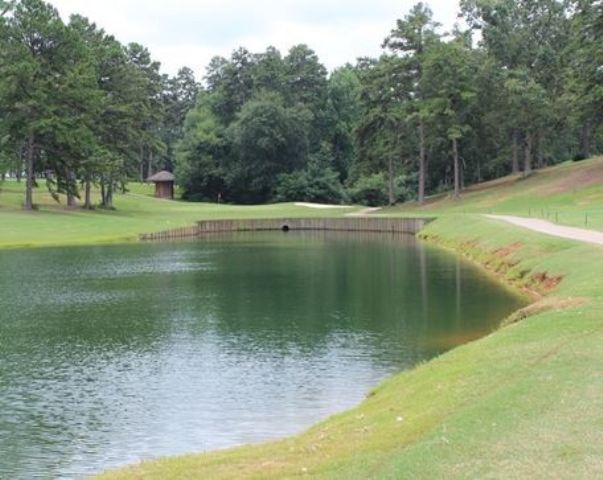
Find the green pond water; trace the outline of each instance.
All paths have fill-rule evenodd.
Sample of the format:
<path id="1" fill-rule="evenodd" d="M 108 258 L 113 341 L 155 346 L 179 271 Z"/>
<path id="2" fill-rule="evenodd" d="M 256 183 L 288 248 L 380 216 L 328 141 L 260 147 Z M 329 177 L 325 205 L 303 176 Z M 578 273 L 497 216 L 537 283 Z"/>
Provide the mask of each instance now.
<path id="1" fill-rule="evenodd" d="M 492 331 L 504 317 L 523 303 L 471 265 L 446 252 L 425 245 L 406 235 L 277 233 L 218 236 L 195 242 L 7 251 L 0 251 L 0 479 L 79 478 L 109 468 L 160 456 L 203 451 L 274 438 L 299 432 L 318 420 L 359 403 L 382 378 Z"/>

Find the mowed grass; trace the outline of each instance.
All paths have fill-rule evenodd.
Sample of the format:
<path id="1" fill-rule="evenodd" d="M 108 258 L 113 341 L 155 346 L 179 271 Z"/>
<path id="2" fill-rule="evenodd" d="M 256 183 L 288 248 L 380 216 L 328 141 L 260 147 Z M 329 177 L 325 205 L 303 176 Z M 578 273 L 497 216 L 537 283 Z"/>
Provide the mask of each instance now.
<path id="1" fill-rule="evenodd" d="M 129 193 L 116 195 L 114 202 L 116 209 L 111 211 L 100 209 L 86 211 L 80 208 L 69 209 L 65 207 L 65 198 L 58 204 L 53 200 L 42 185 L 35 192 L 34 200 L 39 210 L 32 212 L 24 212 L 21 207 L 24 194 L 24 184 L 13 181 L 7 181 L 0 185 L 0 248 L 15 247 L 35 247 L 133 241 L 142 233 L 147 233 L 191 225 L 198 221 L 206 219 L 225 219 L 336 216 L 356 210 L 354 208 L 322 210 L 296 206 L 292 203 L 257 206 L 236 206 L 161 200 L 153 198 L 153 186 L 141 184 L 128 185 Z M 98 203 L 98 192 L 95 192 L 94 201 Z"/>
<path id="2" fill-rule="evenodd" d="M 100 475 L 103 480 L 140 479 L 226 479 L 237 478 L 270 479 L 299 478 L 338 479 L 372 479 L 516 478 L 525 479 L 572 478 L 603 478 L 603 248 L 538 234 L 477 215 L 449 215 L 436 220 L 423 231 L 422 237 L 476 260 L 513 287 L 530 293 L 535 303 L 514 317 L 517 321 L 482 339 L 456 349 L 414 369 L 399 374 L 377 387 L 359 407 L 328 419 L 300 435 L 280 441 L 212 453 L 157 460 Z"/>
<path id="3" fill-rule="evenodd" d="M 406 204 L 382 210 L 379 214 L 401 216 L 440 216 L 449 214 L 472 213 L 482 213 L 505 214 L 547 219 L 552 222 L 577 227 L 603 230 L 603 157 L 598 157 L 580 162 L 566 162 L 556 166 L 536 171 L 526 179 L 519 175 L 505 177 L 494 181 L 472 186 L 464 191 L 460 200 L 454 200 L 448 193 L 429 198 L 425 205 L 421 207 L 415 204 Z"/>
<path id="4" fill-rule="evenodd" d="M 59 204 L 49 196 L 42 182 L 33 198 L 39 209 L 34 212 L 24 212 L 21 207 L 24 199 L 24 184 L 13 181 L 0 182 L 0 248 L 15 247 L 34 247 L 135 241 L 140 234 L 187 226 L 204 219 L 224 219 L 341 216 L 358 208 L 316 209 L 296 206 L 292 203 L 256 206 L 236 206 L 153 199 L 153 185 L 132 183 L 128 187 L 129 193 L 115 195 L 115 211 L 101 210 L 85 211 L 80 208 L 66 209 L 64 197 Z M 412 203 L 382 210 L 378 215 L 439 217 L 451 214 L 494 213 L 541 217 L 564 224 L 603 230 L 603 156 L 577 163 L 569 162 L 537 172 L 527 179 L 512 176 L 471 187 L 464 192 L 461 200 L 453 201 L 448 194 L 432 198 L 422 208 Z M 93 199 L 98 204 L 98 191 Z"/>

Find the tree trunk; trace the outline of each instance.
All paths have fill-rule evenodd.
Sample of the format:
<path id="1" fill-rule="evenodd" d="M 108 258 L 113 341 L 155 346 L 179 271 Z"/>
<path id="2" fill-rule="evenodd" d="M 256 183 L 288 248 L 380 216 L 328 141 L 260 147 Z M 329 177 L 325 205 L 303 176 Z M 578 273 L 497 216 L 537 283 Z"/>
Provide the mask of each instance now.
<path id="1" fill-rule="evenodd" d="M 148 165 L 147 178 L 152 176 L 153 174 L 153 151 L 151 150 L 149 151 L 148 160 Z"/>
<path id="2" fill-rule="evenodd" d="M 145 183 L 144 168 L 144 145 L 140 145 L 140 179 L 141 183 Z"/>
<path id="3" fill-rule="evenodd" d="M 580 154 L 586 157 L 590 157 L 591 152 L 592 134 L 592 123 L 591 118 L 584 123 L 581 129 L 580 134 Z"/>
<path id="4" fill-rule="evenodd" d="M 544 145 L 543 137 L 543 133 L 539 130 L 536 135 L 537 168 L 540 169 L 544 167 L 545 165 L 543 143 Z"/>
<path id="5" fill-rule="evenodd" d="M 518 153 L 519 149 L 519 133 L 517 129 L 513 129 L 512 140 L 512 174 L 519 174 L 519 157 Z"/>
<path id="6" fill-rule="evenodd" d="M 33 210 L 33 191 L 35 179 L 34 180 L 34 175 L 35 137 L 31 132 L 28 139 L 26 158 L 26 186 L 25 199 L 24 210 Z"/>
<path id="7" fill-rule="evenodd" d="M 106 187 L 105 204 L 105 208 L 110 209 L 114 208 L 113 207 L 113 186 L 111 180 Z"/>
<path id="8" fill-rule="evenodd" d="M 395 174 L 394 169 L 394 163 L 393 156 L 390 155 L 388 167 L 388 172 L 389 180 L 388 184 L 389 190 L 389 205 L 392 206 L 396 204 L 396 198 L 394 186 L 394 178 Z"/>
<path id="9" fill-rule="evenodd" d="M 460 175 L 460 190 L 461 192 L 465 190 L 465 173 L 466 167 L 464 163 L 464 161 L 459 161 Z"/>
<path id="10" fill-rule="evenodd" d="M 105 207 L 106 201 L 106 192 L 105 183 L 104 179 L 101 179 L 100 185 L 101 191 L 101 206 L 104 207 Z"/>
<path id="11" fill-rule="evenodd" d="M 91 181 L 89 177 L 87 177 L 85 181 L 85 199 L 83 208 L 86 209 L 90 210 L 92 209 L 91 196 Z"/>
<path id="12" fill-rule="evenodd" d="M 480 183 L 482 182 L 481 165 L 480 157 L 478 155 L 477 160 L 477 182 Z"/>
<path id="13" fill-rule="evenodd" d="M 24 151 L 25 145 L 21 144 L 17 150 L 18 163 L 17 165 L 16 174 L 17 182 L 21 184 L 24 162 Z"/>
<path id="14" fill-rule="evenodd" d="M 533 139 L 531 133 L 526 133 L 525 143 L 524 158 L 524 173 L 523 171 L 524 176 L 530 175 L 532 171 L 532 147 Z"/>
<path id="15" fill-rule="evenodd" d="M 419 126 L 420 151 L 419 162 L 419 168 L 418 191 L 418 200 L 419 204 L 423 205 L 425 198 L 426 168 L 426 158 L 425 135 L 425 128 L 423 119 L 420 119 Z"/>
<path id="16" fill-rule="evenodd" d="M 67 197 L 67 205 L 69 208 L 73 208 L 77 206 L 76 203 L 76 198 L 74 192 L 75 184 L 76 180 L 74 172 L 70 171 L 68 174 Z"/>
<path id="17" fill-rule="evenodd" d="M 458 151 L 458 142 L 456 138 L 453 138 L 452 141 L 453 152 L 454 168 L 454 198 L 457 199 L 460 197 L 460 169 Z"/>

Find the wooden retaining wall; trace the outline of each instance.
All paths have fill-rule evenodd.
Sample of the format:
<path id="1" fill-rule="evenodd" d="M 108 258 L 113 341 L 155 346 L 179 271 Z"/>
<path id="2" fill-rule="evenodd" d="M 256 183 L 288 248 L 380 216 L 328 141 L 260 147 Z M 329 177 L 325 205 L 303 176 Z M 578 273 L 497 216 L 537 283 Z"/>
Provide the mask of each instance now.
<path id="1" fill-rule="evenodd" d="M 432 220 L 427 218 L 395 218 L 373 217 L 350 217 L 346 218 L 314 218 L 239 220 L 217 220 L 199 221 L 197 225 L 158 232 L 139 235 L 142 241 L 152 241 L 173 240 L 194 237 L 208 234 L 229 232 L 299 230 L 364 232 L 384 232 L 414 234 L 418 233 L 424 226 Z"/>

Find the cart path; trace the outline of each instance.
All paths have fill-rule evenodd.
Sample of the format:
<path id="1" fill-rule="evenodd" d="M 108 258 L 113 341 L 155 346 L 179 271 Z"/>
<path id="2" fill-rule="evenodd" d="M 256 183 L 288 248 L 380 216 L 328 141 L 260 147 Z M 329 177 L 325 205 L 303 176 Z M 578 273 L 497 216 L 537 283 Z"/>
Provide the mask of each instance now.
<path id="1" fill-rule="evenodd" d="M 505 221 L 512 224 L 545 234 L 598 245 L 603 245 L 603 232 L 579 228 L 563 226 L 552 223 L 548 221 L 538 219 L 503 215 L 486 215 L 486 217 Z"/>

